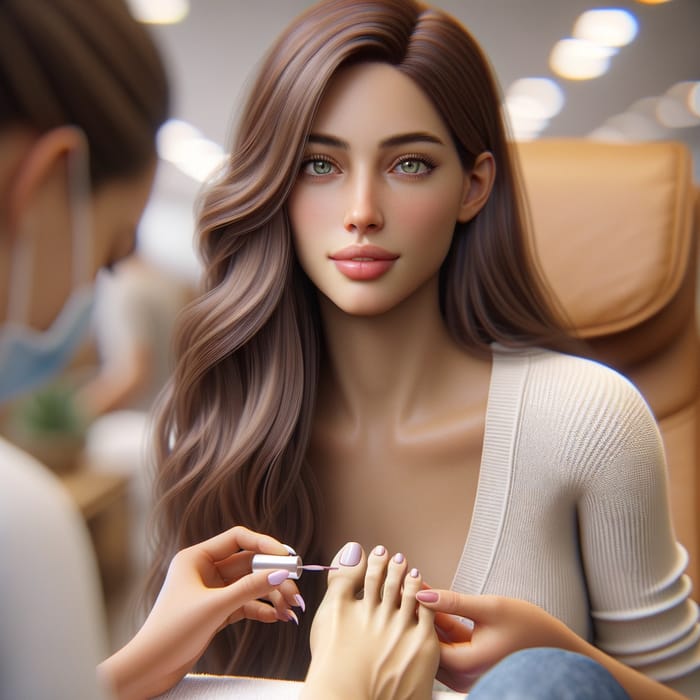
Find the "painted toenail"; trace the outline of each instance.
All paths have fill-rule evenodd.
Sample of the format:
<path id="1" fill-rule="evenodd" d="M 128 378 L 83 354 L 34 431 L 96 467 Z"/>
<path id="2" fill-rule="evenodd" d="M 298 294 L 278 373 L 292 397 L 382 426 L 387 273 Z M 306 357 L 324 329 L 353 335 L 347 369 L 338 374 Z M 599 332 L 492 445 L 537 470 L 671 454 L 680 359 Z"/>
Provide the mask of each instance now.
<path id="1" fill-rule="evenodd" d="M 382 556 L 385 554 L 386 550 L 384 546 L 380 545 L 376 546 L 373 552 L 374 555 L 378 556 Z"/>
<path id="2" fill-rule="evenodd" d="M 351 542 L 346 544 L 341 554 L 339 562 L 341 565 L 350 567 L 357 566 L 361 560 L 362 552 L 360 545 L 355 542 Z"/>
<path id="3" fill-rule="evenodd" d="M 395 563 L 400 564 L 404 562 L 404 555 L 401 553 L 397 553 L 394 557 L 394 561 Z"/>
<path id="4" fill-rule="evenodd" d="M 418 578 L 419 574 L 419 572 L 417 568 L 412 568 L 410 572 L 410 576 L 413 578 Z"/>
<path id="5" fill-rule="evenodd" d="M 303 598 L 300 594 L 296 594 L 294 597 L 296 602 L 297 602 L 298 607 L 300 608 L 302 612 L 305 612 L 306 608 L 306 606 L 305 602 Z"/>

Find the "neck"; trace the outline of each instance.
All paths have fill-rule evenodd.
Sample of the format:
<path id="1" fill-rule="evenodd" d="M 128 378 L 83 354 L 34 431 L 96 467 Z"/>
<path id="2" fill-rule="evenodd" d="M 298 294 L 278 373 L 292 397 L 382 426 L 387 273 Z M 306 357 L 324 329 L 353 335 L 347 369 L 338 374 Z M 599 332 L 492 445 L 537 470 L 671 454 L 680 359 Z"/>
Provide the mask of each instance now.
<path id="1" fill-rule="evenodd" d="M 326 342 L 326 355 L 319 393 L 319 406 L 321 411 L 341 412 L 350 421 L 389 420 L 400 423 L 419 418 L 426 408 L 426 398 L 438 400 L 459 365 L 475 361 L 452 340 L 439 310 L 437 277 L 402 303 L 381 316 L 359 317 L 346 314 L 325 298 L 321 303 L 321 312 Z"/>

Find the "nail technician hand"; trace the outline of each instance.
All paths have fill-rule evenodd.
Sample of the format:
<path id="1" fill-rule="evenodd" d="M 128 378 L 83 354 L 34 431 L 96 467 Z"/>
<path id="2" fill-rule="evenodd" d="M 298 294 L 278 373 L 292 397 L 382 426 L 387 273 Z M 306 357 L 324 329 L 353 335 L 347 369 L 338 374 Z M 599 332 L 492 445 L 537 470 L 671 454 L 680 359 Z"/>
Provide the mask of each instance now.
<path id="1" fill-rule="evenodd" d="M 216 633 L 227 625 L 245 618 L 266 622 L 297 621 L 292 606 L 304 607 L 299 591 L 286 571 L 263 571 L 251 573 L 251 563 L 254 553 L 287 555 L 285 547 L 275 539 L 238 526 L 212 538 L 178 552 L 172 560 L 166 578 L 152 610 L 140 630 L 128 644 L 97 667 L 119 700 L 151 697 L 165 691 L 176 683 L 189 671 L 205 650 Z"/>
<path id="2" fill-rule="evenodd" d="M 538 607 L 524 601 L 504 597 L 485 595 L 477 596 L 461 594 L 447 590 L 422 590 L 415 595 L 422 605 L 436 612 L 435 622 L 440 640 L 440 664 L 436 678 L 458 692 L 467 692 L 480 676 L 494 665 L 513 652 L 530 647 L 554 647 L 587 653 L 580 648 L 583 641 L 561 622 Z M 461 622 L 460 617 L 474 621 L 473 629 Z"/>

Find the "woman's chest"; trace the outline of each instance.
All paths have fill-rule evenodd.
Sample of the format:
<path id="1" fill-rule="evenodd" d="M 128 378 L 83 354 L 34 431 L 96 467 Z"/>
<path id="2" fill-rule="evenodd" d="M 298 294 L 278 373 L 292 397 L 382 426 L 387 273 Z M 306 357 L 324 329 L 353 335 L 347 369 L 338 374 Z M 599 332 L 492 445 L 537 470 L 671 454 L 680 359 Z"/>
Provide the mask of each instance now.
<path id="1" fill-rule="evenodd" d="M 321 449 L 317 444 L 309 457 L 318 477 L 324 504 L 322 521 L 319 528 L 324 557 L 329 560 L 344 543 L 351 540 L 360 542 L 368 553 L 376 545 L 384 545 L 392 554 L 400 552 L 406 556 L 409 566 L 419 568 L 426 582 L 435 587 L 449 587 L 466 541 L 477 491 L 484 425 L 476 425 L 470 430 L 464 430 L 458 438 L 434 440 L 429 444 L 401 444 L 394 440 L 374 441 L 371 445 L 360 440 Z"/>

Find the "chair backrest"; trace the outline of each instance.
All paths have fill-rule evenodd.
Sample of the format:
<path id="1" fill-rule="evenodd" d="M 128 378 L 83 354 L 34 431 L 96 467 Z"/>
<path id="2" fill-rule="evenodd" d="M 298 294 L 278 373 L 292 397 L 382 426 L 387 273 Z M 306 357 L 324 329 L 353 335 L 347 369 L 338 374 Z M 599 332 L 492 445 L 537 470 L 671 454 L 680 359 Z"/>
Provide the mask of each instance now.
<path id="1" fill-rule="evenodd" d="M 626 144 L 601 143 L 582 139 L 529 141 L 518 146 L 533 226 L 534 244 L 545 278 L 577 332 L 590 343 L 592 357 L 611 366 L 630 378 L 643 394 L 659 422 L 667 454 L 672 515 L 677 537 L 690 553 L 689 573 L 696 585 L 696 600 L 700 593 L 700 346 L 698 334 L 696 273 L 697 269 L 696 245 L 700 223 L 700 198 L 692 180 L 691 155 L 684 145 L 673 142 Z"/>

